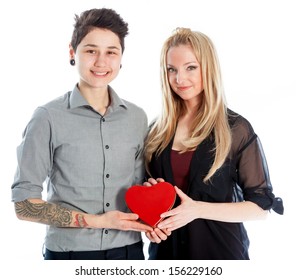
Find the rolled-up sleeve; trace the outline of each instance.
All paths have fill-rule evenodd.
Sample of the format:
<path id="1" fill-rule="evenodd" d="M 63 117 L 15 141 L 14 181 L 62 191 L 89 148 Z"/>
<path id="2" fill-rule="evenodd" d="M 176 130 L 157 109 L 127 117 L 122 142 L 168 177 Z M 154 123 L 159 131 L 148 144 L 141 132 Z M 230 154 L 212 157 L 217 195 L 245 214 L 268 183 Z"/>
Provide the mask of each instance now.
<path id="1" fill-rule="evenodd" d="M 240 143 L 240 147 L 237 158 L 238 159 L 237 163 L 238 183 L 243 192 L 244 200 L 253 202 L 265 210 L 273 210 L 279 214 L 283 214 L 284 210 L 282 198 L 278 197 L 275 197 L 270 179 L 268 167 L 267 163 L 261 142 L 258 136 L 254 132 L 249 123 L 245 120 L 244 125 L 241 125 L 239 134 L 241 138 Z"/>

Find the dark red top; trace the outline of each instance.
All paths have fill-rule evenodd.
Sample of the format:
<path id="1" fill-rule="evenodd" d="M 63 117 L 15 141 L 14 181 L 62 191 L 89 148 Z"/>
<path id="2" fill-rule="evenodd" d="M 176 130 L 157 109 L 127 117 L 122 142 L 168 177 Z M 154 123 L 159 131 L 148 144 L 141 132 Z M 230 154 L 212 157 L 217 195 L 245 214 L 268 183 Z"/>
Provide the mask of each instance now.
<path id="1" fill-rule="evenodd" d="M 189 172 L 191 160 L 194 153 L 194 151 L 190 151 L 183 153 L 179 153 L 181 152 L 172 149 L 171 152 L 171 164 L 173 173 L 174 181 L 177 187 L 179 188 L 185 193 L 187 192 L 188 184 Z"/>

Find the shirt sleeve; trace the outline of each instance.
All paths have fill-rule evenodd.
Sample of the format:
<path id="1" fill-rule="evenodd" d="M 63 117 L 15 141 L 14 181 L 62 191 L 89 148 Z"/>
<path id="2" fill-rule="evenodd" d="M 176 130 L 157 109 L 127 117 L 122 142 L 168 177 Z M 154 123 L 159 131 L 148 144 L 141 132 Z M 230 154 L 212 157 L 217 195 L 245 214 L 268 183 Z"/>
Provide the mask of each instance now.
<path id="1" fill-rule="evenodd" d="M 43 184 L 50 171 L 52 164 L 53 151 L 52 146 L 52 129 L 47 111 L 43 108 L 37 108 L 24 131 L 21 144 L 17 148 L 17 167 L 12 188 L 12 201 L 16 202 L 31 198 L 42 198 Z"/>
<path id="2" fill-rule="evenodd" d="M 237 124 L 234 142 L 236 143 L 237 149 L 237 165 L 238 183 L 243 193 L 244 200 L 253 202 L 265 210 L 273 209 L 277 214 L 283 214 L 284 210 L 283 206 L 283 202 L 281 198 L 275 197 L 270 179 L 268 167 L 262 145 L 258 136 L 254 133 L 253 129 L 248 121 L 242 118 Z"/>

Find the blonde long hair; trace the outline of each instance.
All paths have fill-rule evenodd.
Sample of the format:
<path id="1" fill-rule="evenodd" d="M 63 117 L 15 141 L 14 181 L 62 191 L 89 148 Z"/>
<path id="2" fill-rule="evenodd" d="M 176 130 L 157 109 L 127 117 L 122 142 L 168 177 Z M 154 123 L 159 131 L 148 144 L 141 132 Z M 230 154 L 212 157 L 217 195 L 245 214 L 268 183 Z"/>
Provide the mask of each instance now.
<path id="1" fill-rule="evenodd" d="M 204 91 L 202 95 L 202 101 L 191 126 L 191 135 L 183 144 L 185 148 L 183 152 L 193 150 L 204 140 L 213 133 L 215 141 L 214 154 L 215 152 L 214 161 L 208 173 L 204 179 L 206 183 L 223 164 L 230 150 L 231 144 L 231 131 L 228 123 L 226 102 L 224 92 L 221 75 L 220 66 L 215 48 L 211 40 L 204 34 L 200 32 L 192 31 L 187 28 L 177 28 L 171 36 L 164 43 L 161 53 L 161 77 L 162 101 L 163 103 L 161 115 L 152 126 L 146 140 L 145 149 L 145 160 L 147 171 L 149 172 L 148 166 L 154 153 L 158 156 L 168 145 L 174 136 L 178 120 L 185 112 L 185 108 L 183 100 L 176 94 L 172 90 L 168 81 L 167 68 L 167 53 L 170 48 L 182 45 L 190 45 L 192 48 L 201 67 Z"/>

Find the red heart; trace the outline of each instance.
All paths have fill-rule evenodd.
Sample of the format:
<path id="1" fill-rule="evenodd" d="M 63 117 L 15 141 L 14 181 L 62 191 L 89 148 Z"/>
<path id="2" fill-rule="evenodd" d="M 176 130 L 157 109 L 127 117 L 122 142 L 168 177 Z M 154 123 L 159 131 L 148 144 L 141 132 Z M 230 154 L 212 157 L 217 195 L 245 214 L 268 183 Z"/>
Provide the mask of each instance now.
<path id="1" fill-rule="evenodd" d="M 176 197 L 176 192 L 174 187 L 169 183 L 165 182 L 161 182 L 149 187 L 137 185 L 130 187 L 127 191 L 125 196 L 125 200 L 127 205 L 131 211 L 139 215 L 140 219 L 147 224 L 154 227 L 163 219 L 159 216 L 164 212 L 169 210 L 173 207 Z"/>

